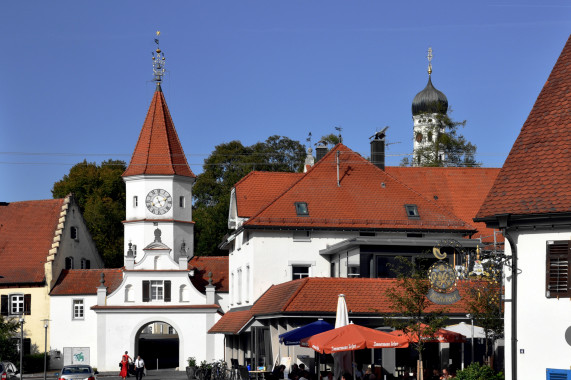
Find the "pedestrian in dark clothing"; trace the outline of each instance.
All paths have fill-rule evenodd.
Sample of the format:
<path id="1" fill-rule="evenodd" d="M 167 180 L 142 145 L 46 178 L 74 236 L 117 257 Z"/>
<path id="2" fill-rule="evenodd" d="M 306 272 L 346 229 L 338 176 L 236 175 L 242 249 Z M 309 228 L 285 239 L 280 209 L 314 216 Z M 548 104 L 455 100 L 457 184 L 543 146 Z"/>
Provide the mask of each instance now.
<path id="1" fill-rule="evenodd" d="M 135 367 L 136 375 L 135 373 L 136 379 L 137 380 L 142 380 L 143 374 L 144 374 L 145 364 L 142 358 L 138 355 L 135 361 Z"/>

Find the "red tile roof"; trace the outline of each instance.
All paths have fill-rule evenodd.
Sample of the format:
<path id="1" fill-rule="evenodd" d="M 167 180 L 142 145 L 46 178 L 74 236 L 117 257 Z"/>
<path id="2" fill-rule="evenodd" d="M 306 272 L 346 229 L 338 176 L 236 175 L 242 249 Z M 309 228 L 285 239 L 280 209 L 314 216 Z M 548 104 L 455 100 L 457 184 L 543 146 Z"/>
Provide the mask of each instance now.
<path id="1" fill-rule="evenodd" d="M 476 223 L 472 221 L 478 211 L 491 188 L 500 170 L 499 168 L 462 168 L 448 167 L 444 168 L 436 167 L 386 167 L 386 172 L 429 199 L 434 199 L 436 203 L 451 210 L 456 215 L 466 222 L 474 225 L 479 231 L 472 237 L 477 238 L 483 237 L 485 241 L 494 241 L 493 229 L 486 228 L 485 223 Z M 503 238 L 499 233 L 497 238 Z"/>
<path id="2" fill-rule="evenodd" d="M 521 130 L 491 190 L 477 215 L 479 219 L 501 214 L 521 215 L 547 213 L 571 213 L 571 37 L 569 37 L 563 50 Z"/>
<path id="3" fill-rule="evenodd" d="M 107 295 L 116 290 L 121 283 L 123 278 L 122 269 L 73 269 L 71 270 L 63 270 L 60 275 L 50 293 L 51 296 L 70 295 L 95 295 L 97 292 L 97 287 L 100 286 L 101 273 L 105 274 L 105 281 L 104 285 L 107 286 Z"/>
<path id="4" fill-rule="evenodd" d="M 270 287 L 255 303 L 250 310 L 232 311 L 227 313 L 210 329 L 209 333 L 216 333 L 237 334 L 252 317 L 276 314 L 291 314 L 302 315 L 307 314 L 327 316 L 334 316 L 336 312 L 338 294 L 345 294 L 348 311 L 354 315 L 367 316 L 389 314 L 394 312 L 391 300 L 387 296 L 387 290 L 398 286 L 398 280 L 394 279 L 338 278 L 306 278 L 300 280 L 296 280 Z M 465 314 L 467 310 L 466 300 L 462 298 L 459 302 L 451 305 L 444 306 L 433 304 L 427 308 L 427 312 L 438 311 L 442 310 L 449 314 Z M 461 284 L 458 288 L 462 297 L 464 297 L 466 284 Z"/>
<path id="5" fill-rule="evenodd" d="M 188 269 L 195 269 L 194 275 L 191 279 L 191 281 L 198 291 L 205 293 L 205 287 L 208 283 L 208 273 L 212 271 L 212 284 L 214 285 L 217 292 L 229 292 L 229 260 L 228 256 L 195 256 L 188 262 Z"/>
<path id="6" fill-rule="evenodd" d="M 172 175 L 177 175 L 191 177 L 195 177 L 188 164 L 177 134 L 162 91 L 159 86 L 157 86 L 137 143 L 129 165 L 123 176 L 129 176 L 145 174 Z"/>
<path id="7" fill-rule="evenodd" d="M 254 215 L 286 190 L 295 182 L 305 175 L 302 173 L 273 172 L 253 171 L 241 179 L 234 187 L 236 192 L 237 212 L 239 217 L 248 218 Z"/>
<path id="8" fill-rule="evenodd" d="M 32 283 L 43 283 L 45 279 L 44 265 L 53 243 L 63 205 L 65 199 L 55 199 L 51 200 L 45 200 L 14 202 L 7 205 L 0 205 L 0 275 L 5 278 L 0 278 L 0 285 Z"/>
<path id="9" fill-rule="evenodd" d="M 400 229 L 474 231 L 475 227 L 456 216 L 449 210 L 426 198 L 366 160 L 342 144 L 338 144 L 309 171 L 280 196 L 243 225 L 253 227 L 288 227 L 303 228 L 386 229 L 391 230 Z M 420 218 L 416 219 L 408 218 L 405 208 L 407 204 L 417 205 Z M 306 202 L 309 212 L 309 216 L 297 216 L 295 202 Z M 339 187 L 337 183 L 337 172 L 339 172 Z M 339 170 L 337 170 L 337 158 L 339 158 Z"/>

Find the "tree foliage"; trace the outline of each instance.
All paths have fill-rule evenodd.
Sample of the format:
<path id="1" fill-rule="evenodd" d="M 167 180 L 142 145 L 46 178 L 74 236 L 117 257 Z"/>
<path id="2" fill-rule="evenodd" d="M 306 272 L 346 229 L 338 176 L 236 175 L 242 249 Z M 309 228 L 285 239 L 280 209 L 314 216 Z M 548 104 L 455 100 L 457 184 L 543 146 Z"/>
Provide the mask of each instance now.
<path id="1" fill-rule="evenodd" d="M 435 337 L 437 330 L 445 326 L 447 318 L 442 311 L 436 312 L 427 312 L 428 307 L 433 305 L 427 297 L 430 287 L 426 272 L 421 265 L 415 265 L 409 258 L 403 257 L 396 257 L 396 264 L 391 268 L 397 275 L 397 281 L 396 285 L 388 289 L 386 293 L 391 302 L 395 317 L 387 319 L 388 324 L 396 329 L 403 330 L 405 334 L 410 336 L 427 337 Z M 422 352 L 425 347 L 426 341 L 418 338 L 418 342 L 411 343 L 419 355 L 419 361 L 422 361 Z"/>
<path id="2" fill-rule="evenodd" d="M 502 372 L 496 374 L 493 369 L 485 365 L 480 365 L 478 362 L 470 364 L 466 369 L 457 372 L 457 378 L 463 380 L 504 380 L 504 376 Z"/>
<path id="3" fill-rule="evenodd" d="M 305 148 L 297 141 L 281 136 L 274 135 L 269 137 L 266 141 L 247 146 L 236 140 L 216 146 L 214 151 L 204 160 L 203 173 L 199 174 L 193 189 L 194 206 L 193 215 L 195 222 L 195 255 L 220 255 L 225 253 L 217 248 L 228 231 L 227 224 L 231 189 L 237 182 L 252 170 L 265 171 L 274 171 L 297 172 L 302 170 L 305 156 Z"/>
<path id="4" fill-rule="evenodd" d="M 466 126 L 466 120 L 459 122 L 452 120 L 450 116 L 451 111 L 445 114 L 439 114 L 421 115 L 421 117 L 430 118 L 435 118 L 435 122 L 428 127 L 426 138 L 433 144 L 420 148 L 415 152 L 415 156 L 410 159 L 406 156 L 401 162 L 401 166 L 409 166 L 415 164 L 418 166 L 439 167 L 479 167 L 482 163 L 475 161 L 475 156 L 477 147 L 468 141 L 463 135 L 459 133 L 459 128 Z"/>
<path id="5" fill-rule="evenodd" d="M 17 319 L 13 318 L 7 318 L 3 316 L 0 316 L 0 361 L 16 361 L 17 355 L 17 346 L 16 342 L 13 338 L 16 334 L 19 328 L 19 323 Z"/>
<path id="6" fill-rule="evenodd" d="M 68 174 L 53 185 L 52 194 L 54 198 L 63 198 L 72 192 L 83 215 L 89 230 L 99 252 L 102 256 L 106 267 L 119 267 L 123 265 L 123 227 L 122 222 L 125 218 L 125 186 L 121 176 L 127 167 L 124 161 L 110 159 L 99 164 L 84 161 L 73 166 Z"/>

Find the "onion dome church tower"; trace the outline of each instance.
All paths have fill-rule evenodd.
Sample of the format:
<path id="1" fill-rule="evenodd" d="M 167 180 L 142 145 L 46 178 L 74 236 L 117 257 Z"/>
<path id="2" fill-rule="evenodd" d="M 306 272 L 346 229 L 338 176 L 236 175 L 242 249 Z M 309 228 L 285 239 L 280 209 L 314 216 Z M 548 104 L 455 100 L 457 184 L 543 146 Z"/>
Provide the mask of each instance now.
<path id="1" fill-rule="evenodd" d="M 194 224 L 191 205 L 193 185 L 196 177 L 189 167 L 170 114 L 161 87 L 162 78 L 165 71 L 165 58 L 159 47 L 159 42 L 156 38 L 157 49 L 153 54 L 154 81 L 157 86 L 128 168 L 122 175 L 126 185 L 126 219 L 124 223 L 124 248 L 125 256 L 138 262 L 143 256 L 143 247 L 155 240 L 155 230 L 160 229 L 162 243 L 171 248 L 170 257 L 177 262 L 181 256 L 193 257 Z"/>
<path id="2" fill-rule="evenodd" d="M 413 153 L 413 166 L 419 166 L 427 158 L 421 156 L 421 151 L 431 147 L 443 127 L 440 124 L 441 116 L 446 114 L 448 109 L 448 101 L 445 95 L 434 87 L 431 80 L 432 68 L 431 64 L 432 56 L 432 49 L 429 47 L 427 57 L 429 62 L 428 69 L 429 78 L 426 87 L 415 96 L 412 103 L 413 127 L 414 134 Z M 436 152 L 440 160 L 444 159 L 441 152 Z"/>

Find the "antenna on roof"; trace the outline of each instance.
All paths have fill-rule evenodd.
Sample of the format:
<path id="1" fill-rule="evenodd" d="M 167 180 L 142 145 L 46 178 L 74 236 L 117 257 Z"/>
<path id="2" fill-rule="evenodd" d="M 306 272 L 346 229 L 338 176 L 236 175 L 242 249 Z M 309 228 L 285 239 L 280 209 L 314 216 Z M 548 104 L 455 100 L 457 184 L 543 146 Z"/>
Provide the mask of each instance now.
<path id="1" fill-rule="evenodd" d="M 152 54 L 154 80 L 159 88 L 165 71 L 165 58 L 159 46 L 159 39 L 160 31 L 157 31 L 156 34 L 157 38 L 154 39 L 154 41 L 157 46 L 156 50 Z"/>
<path id="2" fill-rule="evenodd" d="M 432 49 L 433 48 L 429 47 L 427 53 L 427 58 L 429 63 L 428 66 L 428 72 L 429 76 L 431 75 L 432 71 L 432 67 L 431 62 L 433 57 L 432 53 Z"/>
<path id="3" fill-rule="evenodd" d="M 343 128 L 341 126 L 337 126 L 336 125 L 335 130 L 338 131 L 339 143 L 342 143 L 342 137 L 341 132 Z"/>

